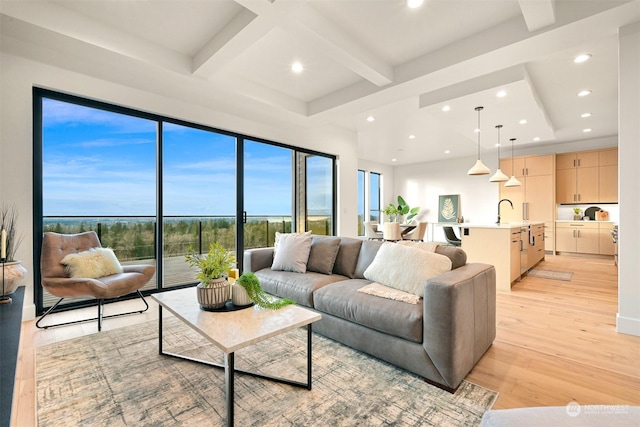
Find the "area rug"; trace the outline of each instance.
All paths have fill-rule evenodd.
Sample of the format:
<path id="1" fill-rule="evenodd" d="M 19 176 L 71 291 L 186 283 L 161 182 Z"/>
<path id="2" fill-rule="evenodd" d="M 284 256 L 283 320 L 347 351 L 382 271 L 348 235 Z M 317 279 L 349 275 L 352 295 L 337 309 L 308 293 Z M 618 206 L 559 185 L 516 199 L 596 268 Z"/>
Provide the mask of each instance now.
<path id="1" fill-rule="evenodd" d="M 571 272 L 565 272 L 548 270 L 536 269 L 532 269 L 527 273 L 529 276 L 547 279 L 557 280 L 564 281 L 571 281 L 573 273 Z"/>
<path id="2" fill-rule="evenodd" d="M 37 413 L 39 426 L 223 426 L 226 421 L 224 378 L 222 370 L 158 355 L 157 321 L 83 337 L 38 348 L 36 358 Z M 314 333 L 313 340 L 313 388 L 307 390 L 240 374 L 235 377 L 235 424 L 239 426 L 470 426 L 479 425 L 483 413 L 493 405 L 498 393 L 465 381 L 453 395 L 426 383 L 419 377 Z M 288 377 L 302 382 L 306 381 L 306 331 L 298 329 L 236 352 L 236 368 L 257 369 L 265 374 Z M 189 355 L 222 363 L 222 353 L 182 323 L 171 317 L 164 323 L 164 350 Z"/>

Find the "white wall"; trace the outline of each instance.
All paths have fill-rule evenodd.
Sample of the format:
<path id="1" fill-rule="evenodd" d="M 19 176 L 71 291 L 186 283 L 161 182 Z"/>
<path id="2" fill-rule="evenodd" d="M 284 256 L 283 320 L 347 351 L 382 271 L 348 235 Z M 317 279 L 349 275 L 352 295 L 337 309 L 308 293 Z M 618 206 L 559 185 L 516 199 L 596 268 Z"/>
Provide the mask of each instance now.
<path id="1" fill-rule="evenodd" d="M 438 223 L 438 204 L 440 195 L 460 194 L 460 213 L 466 222 L 485 223 L 495 222 L 497 217 L 498 184 L 488 182 L 490 175 L 484 176 L 467 176 L 467 170 L 474 165 L 476 158 L 469 157 L 442 161 L 394 167 L 394 194 L 403 196 L 410 206 L 421 206 L 421 211 L 417 219 L 434 223 Z M 434 235 L 429 234 L 427 238 L 439 241 L 445 241 L 441 227 L 433 227 Z M 497 160 L 483 159 L 484 163 L 494 172 L 497 166 Z M 432 231 L 430 226 L 428 232 Z"/>
<path id="2" fill-rule="evenodd" d="M 0 201 L 17 205 L 19 213 L 18 230 L 25 233 L 25 238 L 17 254 L 29 272 L 27 277 L 23 319 L 34 318 L 35 308 L 33 301 L 33 266 L 32 199 L 32 87 L 37 86 L 74 94 L 218 128 L 242 133 L 338 156 L 338 235 L 357 236 L 357 221 L 348 219 L 357 215 L 357 150 L 355 133 L 335 128 L 286 128 L 280 125 L 254 122 L 243 118 L 186 102 L 61 69 L 8 54 L 0 56 L 0 79 L 1 107 L 0 132 Z"/>
<path id="3" fill-rule="evenodd" d="M 619 37 L 619 192 L 620 211 L 619 232 L 619 285 L 617 331 L 640 336 L 640 243 L 640 230 L 637 219 L 640 208 L 640 179 L 638 179 L 638 165 L 640 165 L 640 55 L 640 23 L 621 29 Z"/>

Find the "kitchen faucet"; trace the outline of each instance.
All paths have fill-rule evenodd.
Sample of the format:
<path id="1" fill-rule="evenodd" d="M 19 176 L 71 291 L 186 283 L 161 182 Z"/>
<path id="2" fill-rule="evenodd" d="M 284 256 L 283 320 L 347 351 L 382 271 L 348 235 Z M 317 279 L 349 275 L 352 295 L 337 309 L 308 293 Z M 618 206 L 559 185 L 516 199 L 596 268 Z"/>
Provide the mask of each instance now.
<path id="1" fill-rule="evenodd" d="M 507 201 L 511 205 L 512 209 L 514 209 L 513 204 L 511 201 L 511 200 L 504 198 L 506 199 L 501 199 L 498 203 L 498 213 L 497 220 L 496 224 L 500 224 L 501 219 L 500 214 L 500 206 L 502 202 Z"/>

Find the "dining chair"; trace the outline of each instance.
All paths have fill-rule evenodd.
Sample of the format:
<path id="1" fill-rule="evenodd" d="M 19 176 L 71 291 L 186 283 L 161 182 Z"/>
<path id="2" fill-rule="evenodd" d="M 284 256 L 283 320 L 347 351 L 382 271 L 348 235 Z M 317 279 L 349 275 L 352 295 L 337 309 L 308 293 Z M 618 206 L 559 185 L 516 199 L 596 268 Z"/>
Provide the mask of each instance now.
<path id="1" fill-rule="evenodd" d="M 454 228 L 450 226 L 447 226 L 443 227 L 445 235 L 445 237 L 448 243 L 454 246 L 461 246 L 461 241 L 456 235 L 453 229 Z"/>
<path id="2" fill-rule="evenodd" d="M 369 221 L 364 223 L 365 227 L 365 237 L 366 237 L 370 240 L 383 240 L 383 233 L 377 230 L 376 223 L 372 221 Z"/>
<path id="3" fill-rule="evenodd" d="M 411 231 L 403 235 L 402 238 L 405 240 L 420 241 L 424 241 L 424 237 L 427 227 L 428 222 L 419 222 L 415 228 Z"/>
<path id="4" fill-rule="evenodd" d="M 403 239 L 402 238 L 400 224 L 397 222 L 385 222 L 383 228 L 383 239 L 386 241 L 392 241 L 396 242 Z"/>

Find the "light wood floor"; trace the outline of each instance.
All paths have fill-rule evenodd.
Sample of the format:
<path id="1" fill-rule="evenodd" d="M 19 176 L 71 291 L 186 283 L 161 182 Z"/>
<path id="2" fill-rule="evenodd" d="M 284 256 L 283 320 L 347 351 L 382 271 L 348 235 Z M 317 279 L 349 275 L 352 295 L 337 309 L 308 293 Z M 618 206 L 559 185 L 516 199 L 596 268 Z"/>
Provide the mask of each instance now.
<path id="1" fill-rule="evenodd" d="M 617 309 L 617 270 L 610 259 L 589 258 L 566 256 L 549 256 L 536 268 L 574 272 L 570 282 L 527 277 L 515 285 L 510 293 L 499 293 L 497 297 L 497 338 L 492 346 L 466 379 L 500 393 L 494 409 L 532 406 L 564 406 L 574 401 L 580 404 L 615 404 L 640 405 L 640 338 L 614 332 Z M 98 332 L 96 322 L 43 330 L 36 329 L 34 321 L 23 322 L 17 373 L 12 425 L 16 427 L 35 426 L 35 350 L 39 346 Z M 144 314 L 108 319 L 103 324 L 103 331 L 157 319 L 157 305 L 147 297 L 151 309 Z M 51 321 L 61 321 L 96 315 L 94 308 L 88 312 L 84 309 L 59 314 Z M 138 302 L 134 300 L 106 306 L 106 314 L 127 310 Z"/>

